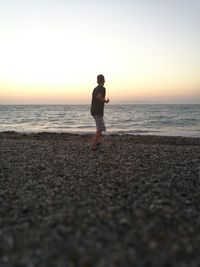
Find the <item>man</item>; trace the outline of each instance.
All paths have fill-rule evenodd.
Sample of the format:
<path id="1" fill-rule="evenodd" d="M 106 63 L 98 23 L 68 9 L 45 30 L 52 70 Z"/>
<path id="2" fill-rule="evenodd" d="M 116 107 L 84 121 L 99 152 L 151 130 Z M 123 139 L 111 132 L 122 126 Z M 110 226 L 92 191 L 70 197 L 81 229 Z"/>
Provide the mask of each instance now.
<path id="1" fill-rule="evenodd" d="M 109 98 L 105 99 L 106 91 L 106 90 L 104 87 L 105 79 L 103 75 L 101 74 L 97 76 L 97 80 L 98 86 L 95 88 L 94 89 L 92 94 L 91 109 L 91 114 L 94 118 L 96 123 L 96 133 L 92 141 L 92 145 L 91 148 L 94 152 L 96 150 L 98 142 L 100 141 L 102 134 L 103 131 L 107 131 L 106 130 L 103 117 L 104 115 L 104 103 L 109 103 Z"/>

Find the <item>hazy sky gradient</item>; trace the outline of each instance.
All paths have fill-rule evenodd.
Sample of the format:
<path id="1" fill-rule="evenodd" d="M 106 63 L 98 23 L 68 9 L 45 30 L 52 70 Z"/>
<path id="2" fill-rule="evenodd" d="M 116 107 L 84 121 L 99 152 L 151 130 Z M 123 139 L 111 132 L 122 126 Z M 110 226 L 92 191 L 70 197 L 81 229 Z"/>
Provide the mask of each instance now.
<path id="1" fill-rule="evenodd" d="M 116 0 L 98 1 L 57 0 L 23 1 L 0 0 L 0 103 L 85 103 L 90 103 L 91 92 L 96 84 L 96 75 L 100 73 L 105 74 L 107 92 L 113 103 L 129 102 L 178 103 L 200 103 L 200 0 L 129 0 L 120 1 Z"/>

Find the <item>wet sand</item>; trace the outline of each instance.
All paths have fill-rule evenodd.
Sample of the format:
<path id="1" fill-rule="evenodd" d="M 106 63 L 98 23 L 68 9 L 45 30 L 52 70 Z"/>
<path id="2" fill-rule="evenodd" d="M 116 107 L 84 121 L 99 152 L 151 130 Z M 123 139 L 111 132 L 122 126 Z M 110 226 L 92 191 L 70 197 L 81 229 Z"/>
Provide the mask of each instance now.
<path id="1" fill-rule="evenodd" d="M 83 136 L 66 134 L 24 134 L 9 132 L 0 134 L 0 266 L 7 267 L 14 266 L 41 267 L 73 267 L 77 266 L 90 267 L 126 267 L 130 266 L 141 267 L 172 267 L 199 266 L 200 222 L 200 138 L 167 137 L 151 136 L 113 136 L 105 141 L 98 151 L 90 151 L 90 135 Z"/>

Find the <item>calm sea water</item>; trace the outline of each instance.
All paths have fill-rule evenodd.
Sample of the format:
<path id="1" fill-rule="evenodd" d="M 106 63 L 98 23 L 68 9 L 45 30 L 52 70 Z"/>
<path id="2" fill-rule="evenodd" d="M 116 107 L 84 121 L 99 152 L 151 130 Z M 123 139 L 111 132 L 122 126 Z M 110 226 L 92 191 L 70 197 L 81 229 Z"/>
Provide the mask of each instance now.
<path id="1" fill-rule="evenodd" d="M 171 135 L 174 136 L 185 136 L 200 137 L 200 105 L 107 105 L 105 108 L 105 121 L 108 133 L 127 134 Z M 56 132 L 79 133 L 94 133 L 95 129 L 95 124 L 93 119 L 90 114 L 90 106 L 86 105 L 0 105 L 0 131 L 35 132 Z"/>

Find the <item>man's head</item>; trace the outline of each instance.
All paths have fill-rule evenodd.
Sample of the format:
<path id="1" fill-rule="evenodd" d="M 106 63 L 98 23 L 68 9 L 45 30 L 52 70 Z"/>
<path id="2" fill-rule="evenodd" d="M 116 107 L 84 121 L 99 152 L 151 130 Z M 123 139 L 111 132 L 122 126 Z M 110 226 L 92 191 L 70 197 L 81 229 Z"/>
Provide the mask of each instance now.
<path id="1" fill-rule="evenodd" d="M 105 81 L 105 79 L 103 75 L 101 74 L 97 76 L 97 83 L 100 85 L 104 85 Z"/>

